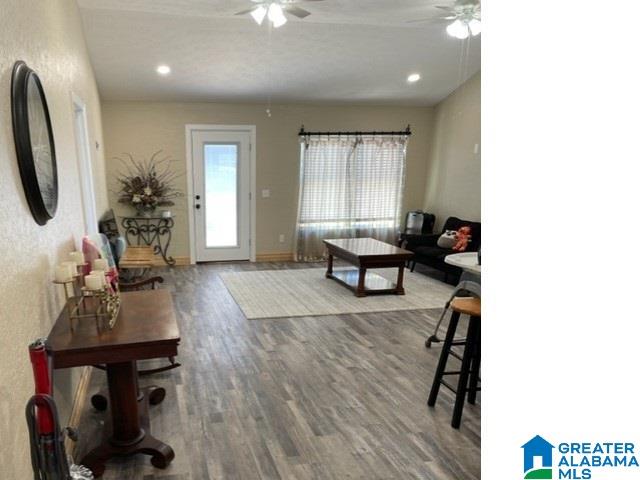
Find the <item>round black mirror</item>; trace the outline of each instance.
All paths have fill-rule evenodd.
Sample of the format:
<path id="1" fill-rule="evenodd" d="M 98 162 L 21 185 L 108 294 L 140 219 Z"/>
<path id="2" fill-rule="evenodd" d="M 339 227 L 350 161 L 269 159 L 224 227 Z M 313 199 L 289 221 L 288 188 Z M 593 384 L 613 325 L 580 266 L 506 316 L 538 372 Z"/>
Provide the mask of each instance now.
<path id="1" fill-rule="evenodd" d="M 12 79 L 12 114 L 14 138 L 21 179 L 29 207 L 34 218 L 39 225 L 43 225 L 55 216 L 58 200 L 58 185 L 55 148 L 48 108 L 43 88 L 37 74 L 21 61 L 14 64 Z"/>

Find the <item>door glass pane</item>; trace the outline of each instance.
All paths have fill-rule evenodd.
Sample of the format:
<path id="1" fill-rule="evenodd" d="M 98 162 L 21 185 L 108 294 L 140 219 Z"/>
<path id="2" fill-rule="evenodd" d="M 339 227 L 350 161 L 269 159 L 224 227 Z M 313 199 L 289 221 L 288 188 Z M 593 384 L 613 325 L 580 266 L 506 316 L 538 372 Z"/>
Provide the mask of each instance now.
<path id="1" fill-rule="evenodd" d="M 238 242 L 237 221 L 237 202 L 238 146 L 233 144 L 209 144 L 204 146 L 205 200 L 205 213 L 206 247 L 220 247 L 237 246 Z"/>

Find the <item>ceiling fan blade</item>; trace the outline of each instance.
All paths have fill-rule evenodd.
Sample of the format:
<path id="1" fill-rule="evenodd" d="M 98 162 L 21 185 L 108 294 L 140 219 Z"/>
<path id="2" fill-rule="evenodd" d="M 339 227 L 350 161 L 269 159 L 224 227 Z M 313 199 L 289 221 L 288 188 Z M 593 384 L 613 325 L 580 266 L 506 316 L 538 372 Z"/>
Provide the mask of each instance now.
<path id="1" fill-rule="evenodd" d="M 312 13 L 299 7 L 297 7 L 293 5 L 284 5 L 284 7 L 283 7 L 286 12 L 291 14 L 301 19 L 305 18 L 311 14 Z"/>
<path id="2" fill-rule="evenodd" d="M 235 13 L 234 15 L 244 15 L 249 13 L 255 10 L 256 8 L 255 6 L 248 9 Z"/>

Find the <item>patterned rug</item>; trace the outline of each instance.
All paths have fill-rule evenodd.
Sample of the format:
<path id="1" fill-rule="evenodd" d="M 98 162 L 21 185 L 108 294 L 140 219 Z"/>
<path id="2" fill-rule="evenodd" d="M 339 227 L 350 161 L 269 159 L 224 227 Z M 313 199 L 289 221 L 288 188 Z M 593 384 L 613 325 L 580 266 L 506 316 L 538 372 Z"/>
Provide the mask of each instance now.
<path id="1" fill-rule="evenodd" d="M 355 313 L 426 309 L 443 307 L 452 292 L 452 286 L 421 274 L 405 271 L 404 283 L 405 295 L 373 295 L 359 298 L 350 290 L 332 279 L 325 278 L 325 268 L 313 268 L 311 269 L 272 270 L 245 272 L 229 272 L 220 274 L 225 285 L 247 318 L 252 319 L 328 315 Z M 374 269 L 370 271 L 394 281 L 397 274 L 397 269 Z"/>

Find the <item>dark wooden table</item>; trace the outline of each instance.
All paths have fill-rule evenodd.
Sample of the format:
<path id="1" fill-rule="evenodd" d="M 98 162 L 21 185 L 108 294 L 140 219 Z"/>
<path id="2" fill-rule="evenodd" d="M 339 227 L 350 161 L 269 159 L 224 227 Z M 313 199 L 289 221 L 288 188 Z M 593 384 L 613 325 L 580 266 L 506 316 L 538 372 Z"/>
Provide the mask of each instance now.
<path id="1" fill-rule="evenodd" d="M 413 257 L 413 252 L 370 238 L 359 238 L 357 239 L 331 239 L 323 240 L 329 253 L 326 277 L 334 279 L 354 291 L 357 297 L 362 297 L 371 294 L 381 294 L 392 293 L 404 296 L 403 277 L 405 263 Z M 379 275 L 366 271 L 371 268 L 398 268 L 398 274 L 396 284 Z M 333 270 L 333 257 L 339 258 L 357 267 L 351 269 Z"/>
<path id="2" fill-rule="evenodd" d="M 55 369 L 102 364 L 106 365 L 109 392 L 110 426 L 105 426 L 104 438 L 101 444 L 89 452 L 80 462 L 92 470 L 95 476 L 103 475 L 105 462 L 112 457 L 140 453 L 151 455 L 151 463 L 158 468 L 164 468 L 174 459 L 174 453 L 170 446 L 153 437 L 150 432 L 148 410 L 149 404 L 161 403 L 165 395 L 164 389 L 153 386 L 139 389 L 136 361 L 146 359 L 171 357 L 176 355 L 180 337 L 171 296 L 168 290 L 148 290 L 121 293 L 121 307 L 117 322 L 112 330 L 104 330 L 98 334 L 94 320 L 86 319 L 74 324 L 74 332 L 70 332 L 67 308 L 61 313 L 48 337 L 47 344 Z"/>

